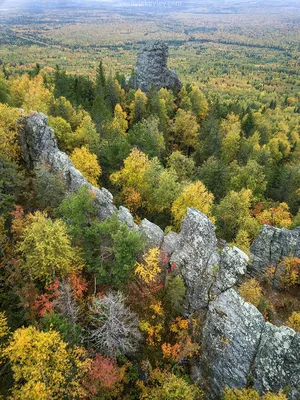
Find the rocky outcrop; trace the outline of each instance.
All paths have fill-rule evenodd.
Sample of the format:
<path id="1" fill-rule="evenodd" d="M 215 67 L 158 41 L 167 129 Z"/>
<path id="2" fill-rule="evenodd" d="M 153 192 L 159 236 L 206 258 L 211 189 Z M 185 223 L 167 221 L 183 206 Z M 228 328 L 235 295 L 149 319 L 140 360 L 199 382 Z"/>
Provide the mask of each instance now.
<path id="1" fill-rule="evenodd" d="M 280 229 L 267 225 L 265 225 L 251 246 L 250 250 L 251 252 L 251 262 L 249 266 L 249 271 L 252 276 L 259 276 L 266 272 L 266 268 L 271 266 L 275 267 L 273 281 L 274 288 L 281 289 L 283 284 L 282 283 L 281 277 L 284 273 L 284 266 L 279 265 L 284 257 L 291 256 L 300 258 L 300 227 L 298 227 L 293 230 L 288 230 L 284 228 Z"/>
<path id="2" fill-rule="evenodd" d="M 266 322 L 260 312 L 252 305 L 244 301 L 234 288 L 247 269 L 248 257 L 238 248 L 220 244 L 217 240 L 212 222 L 206 216 L 196 209 L 188 209 L 179 234 L 171 232 L 165 235 L 158 226 L 145 219 L 138 227 L 128 209 L 121 207 L 117 210 L 113 203 L 112 195 L 105 189 L 98 189 L 89 184 L 79 171 L 74 166 L 68 156 L 58 149 L 53 130 L 47 126 L 47 117 L 40 113 L 34 113 L 24 119 L 20 140 L 24 160 L 29 168 L 35 168 L 44 162 L 54 171 L 60 171 L 70 192 L 75 191 L 82 185 L 88 185 L 96 194 L 96 199 L 99 209 L 99 217 L 103 219 L 116 212 L 119 219 L 127 224 L 129 228 L 141 233 L 147 238 L 148 247 L 160 247 L 164 254 L 171 257 L 169 262 L 176 265 L 175 271 L 181 274 L 187 286 L 188 314 L 195 313 L 201 315 L 202 331 L 199 335 L 201 348 L 200 355 L 193 368 L 206 390 L 208 399 L 221 400 L 224 387 L 244 387 L 250 384 L 261 393 L 268 391 L 277 391 L 281 388 L 288 387 L 290 400 L 300 399 L 300 334 L 287 327 L 278 327 Z M 265 226 L 251 247 L 252 259 L 251 270 L 259 274 L 270 264 L 277 264 L 283 256 L 290 255 L 300 256 L 300 228 L 290 231 Z"/>
<path id="3" fill-rule="evenodd" d="M 209 394 L 209 398 L 213 399 L 217 399 L 221 397 L 225 386 L 241 388 L 247 386 L 250 377 L 253 361 L 258 350 L 261 336 L 265 323 L 262 315 L 253 305 L 246 303 L 234 289 L 230 289 L 223 293 L 214 301 L 210 302 L 205 325 L 203 331 L 203 336 L 201 348 L 200 367 L 201 375 L 206 387 L 210 387 Z"/>
<path id="4" fill-rule="evenodd" d="M 248 258 L 247 255 L 235 247 L 225 247 L 220 251 L 217 246 L 217 240 L 212 222 L 203 214 L 195 209 L 188 209 L 186 216 L 183 221 L 176 248 L 171 258 L 171 262 L 175 262 L 181 273 L 184 279 L 188 289 L 188 298 L 191 310 L 207 307 L 210 300 L 214 299 L 220 293 L 234 286 L 238 280 L 246 271 Z"/>
<path id="5" fill-rule="evenodd" d="M 182 85 L 175 72 L 167 67 L 168 51 L 167 45 L 162 40 L 156 40 L 154 41 L 150 41 L 139 50 L 135 73 L 135 89 L 140 88 L 146 92 L 154 85 L 158 90 L 163 88 L 180 90 Z"/>
<path id="6" fill-rule="evenodd" d="M 183 223 L 171 261 L 175 262 L 187 285 L 187 294 L 189 302 L 189 312 L 200 311 L 204 316 L 200 356 L 196 364 L 197 377 L 206 389 L 208 398 L 213 400 L 222 398 L 223 391 L 226 386 L 242 388 L 252 384 L 260 393 L 267 391 L 277 391 L 281 388 L 289 386 L 290 391 L 289 398 L 295 400 L 300 398 L 299 386 L 300 372 L 299 368 L 300 362 L 300 334 L 287 327 L 277 327 L 264 321 L 262 314 L 252 305 L 244 301 L 234 288 L 240 277 L 245 274 L 248 258 L 242 251 L 235 247 L 227 247 L 219 248 L 212 222 L 203 214 L 196 209 L 188 209 L 186 216 Z M 286 237 L 290 238 L 293 233 L 286 231 Z M 256 243 L 256 247 L 264 248 L 263 244 Z"/>
<path id="7" fill-rule="evenodd" d="M 113 197 L 109 191 L 104 188 L 100 189 L 89 184 L 85 177 L 76 169 L 67 154 L 59 150 L 53 129 L 47 125 L 48 117 L 41 113 L 33 113 L 29 116 L 24 118 L 22 122 L 22 128 L 20 136 L 20 142 L 23 158 L 28 168 L 35 169 L 41 164 L 45 164 L 51 168 L 54 172 L 60 172 L 66 184 L 67 188 L 70 192 L 76 191 L 79 186 L 86 185 L 93 190 L 96 196 L 96 203 L 98 207 L 100 219 L 104 219 L 114 213 L 116 209 L 113 204 Z"/>

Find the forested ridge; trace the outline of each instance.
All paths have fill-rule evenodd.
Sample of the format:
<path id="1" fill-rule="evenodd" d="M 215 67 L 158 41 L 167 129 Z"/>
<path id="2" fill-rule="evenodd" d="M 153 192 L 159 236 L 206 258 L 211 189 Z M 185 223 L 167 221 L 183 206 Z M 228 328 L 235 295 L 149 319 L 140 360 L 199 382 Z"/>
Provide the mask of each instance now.
<path id="1" fill-rule="evenodd" d="M 53 70 L 36 65 L 28 74 L 8 73 L 4 66 L 0 79 L 0 230 L 1 272 L 0 300 L 1 392 L 4 399 L 203 399 L 202 382 L 192 381 L 190 376 L 194 358 L 202 351 L 199 342 L 201 317 L 188 313 L 185 282 L 168 256 L 156 247 L 149 248 L 145 237 L 119 220 L 115 215 L 99 221 L 93 190 L 84 186 L 74 193 L 67 193 L 66 184 L 59 172 L 54 173 L 49 164 L 42 164 L 34 170 L 27 169 L 18 140 L 24 116 L 37 111 L 48 115 L 48 123 L 54 130 L 59 149 L 67 153 L 75 166 L 93 186 L 110 190 L 115 204 L 127 206 L 138 225 L 144 217 L 158 225 L 166 232 L 178 232 L 189 207 L 197 209 L 207 215 L 216 227 L 217 236 L 249 254 L 251 244 L 264 224 L 280 228 L 292 229 L 300 225 L 300 130 L 300 94 L 266 90 L 258 92 L 256 98 L 247 99 L 247 88 L 241 98 L 227 96 L 196 82 L 187 83 L 178 91 L 151 88 L 147 93 L 133 89 L 134 73 L 128 78 L 120 72 L 115 75 L 109 74 L 101 60 L 93 78 L 70 74 L 58 66 Z M 261 280 L 245 278 L 239 288 L 241 295 L 259 309 L 267 321 L 283 323 L 299 332 L 300 328 L 299 304 L 300 260 L 294 256 L 283 260 L 285 268 L 282 281 L 287 301 L 273 297 L 270 282 L 271 266 Z M 288 387 L 278 394 L 254 392 L 249 382 L 249 389 L 224 389 L 224 399 L 287 399 Z"/>

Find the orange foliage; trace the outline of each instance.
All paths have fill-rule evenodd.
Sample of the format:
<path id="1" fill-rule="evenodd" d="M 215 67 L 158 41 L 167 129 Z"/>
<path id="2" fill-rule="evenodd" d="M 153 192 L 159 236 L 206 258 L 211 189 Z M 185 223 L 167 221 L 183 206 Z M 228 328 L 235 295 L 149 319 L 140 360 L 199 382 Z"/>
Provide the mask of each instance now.
<path id="1" fill-rule="evenodd" d="M 88 395 L 88 398 L 95 398 L 95 396 L 100 395 L 104 399 L 113 397 L 119 394 L 122 390 L 122 381 L 124 380 L 125 372 L 127 365 L 119 367 L 115 361 L 109 358 L 105 357 L 100 354 L 96 354 L 95 358 L 93 360 L 89 371 L 83 382 L 83 385 Z"/>
<path id="2" fill-rule="evenodd" d="M 59 292 L 57 290 L 59 286 L 59 282 L 57 278 L 54 283 L 47 286 L 46 287 L 46 293 L 41 294 L 35 301 L 34 308 L 39 311 L 39 315 L 42 317 L 45 313 L 51 311 L 53 308 L 53 302 L 55 298 L 59 296 Z"/>

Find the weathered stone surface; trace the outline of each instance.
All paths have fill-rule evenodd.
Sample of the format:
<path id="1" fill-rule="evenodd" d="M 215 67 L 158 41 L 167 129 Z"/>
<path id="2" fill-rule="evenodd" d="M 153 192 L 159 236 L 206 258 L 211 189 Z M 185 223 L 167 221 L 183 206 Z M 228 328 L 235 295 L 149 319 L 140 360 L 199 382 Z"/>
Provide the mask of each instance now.
<path id="1" fill-rule="evenodd" d="M 167 45 L 162 40 L 156 40 L 154 41 L 150 41 L 139 50 L 135 73 L 136 75 L 135 87 L 147 92 L 153 84 L 157 89 L 164 88 L 181 90 L 181 83 L 175 72 L 167 67 L 168 51 Z"/>
<path id="2" fill-rule="evenodd" d="M 138 229 L 138 225 L 134 222 L 134 218 L 133 217 L 128 209 L 122 206 L 120 206 L 118 212 L 118 219 L 122 222 L 126 223 L 126 225 L 130 228 L 128 229 L 136 230 Z"/>
<path id="3" fill-rule="evenodd" d="M 26 163 L 28 168 L 36 168 L 42 163 L 49 165 L 54 172 L 59 171 L 66 183 L 67 189 L 71 192 L 76 191 L 79 186 L 86 185 L 95 192 L 96 196 L 95 202 L 98 206 L 99 214 L 99 219 L 104 219 L 114 213 L 116 209 L 113 203 L 113 197 L 109 191 L 105 188 L 101 189 L 95 187 L 88 183 L 86 179 L 74 166 L 68 155 L 58 149 L 56 140 L 53 129 L 47 125 L 48 117 L 41 113 L 33 113 L 22 120 L 23 127 L 20 136 L 20 142 L 22 150 L 22 155 Z"/>
<path id="4" fill-rule="evenodd" d="M 171 231 L 166 235 L 165 235 L 161 248 L 162 252 L 167 255 L 170 256 L 175 250 L 177 246 L 178 240 L 178 234 L 172 231 Z"/>
<path id="5" fill-rule="evenodd" d="M 139 227 L 139 232 L 145 234 L 147 243 L 146 244 L 148 248 L 158 247 L 160 248 L 164 238 L 164 234 L 160 227 L 151 222 L 146 219 L 143 219 Z"/>
<path id="6" fill-rule="evenodd" d="M 217 245 L 217 241 L 213 225 L 206 215 L 195 209 L 189 208 L 183 221 L 181 231 L 178 237 L 178 244 L 172 256 L 171 261 L 176 263 L 180 270 L 187 286 L 188 290 L 187 294 L 191 309 L 196 310 L 207 306 L 210 299 L 215 297 L 218 294 L 236 284 L 239 277 L 245 274 L 248 257 L 239 249 L 225 247 L 220 254 Z"/>
<path id="7" fill-rule="evenodd" d="M 250 272 L 254 275 L 259 275 L 265 272 L 266 268 L 271 265 L 276 266 L 280 262 L 283 257 L 290 255 L 300 257 L 300 227 L 298 227 L 293 230 L 288 230 L 284 228 L 280 229 L 267 225 L 265 225 L 251 246 L 250 250 L 251 252 L 251 257 Z"/>
<path id="8" fill-rule="evenodd" d="M 285 326 L 277 327 L 267 322 L 264 329 L 253 367 L 254 372 L 253 376 L 254 380 L 254 386 L 259 392 L 272 391 L 278 392 L 282 388 L 289 387 L 291 393 L 289 398 L 295 400 L 300 398 L 300 334 Z"/>
<path id="9" fill-rule="evenodd" d="M 262 315 L 253 305 L 246 303 L 234 289 L 229 289 L 218 296 L 216 300 L 210 302 L 205 325 L 203 331 L 203 337 L 201 346 L 200 369 L 202 378 L 208 390 L 210 399 L 221 399 L 225 386 L 241 388 L 246 386 L 251 368 L 254 359 L 259 345 L 261 334 L 264 328 L 265 323 Z"/>

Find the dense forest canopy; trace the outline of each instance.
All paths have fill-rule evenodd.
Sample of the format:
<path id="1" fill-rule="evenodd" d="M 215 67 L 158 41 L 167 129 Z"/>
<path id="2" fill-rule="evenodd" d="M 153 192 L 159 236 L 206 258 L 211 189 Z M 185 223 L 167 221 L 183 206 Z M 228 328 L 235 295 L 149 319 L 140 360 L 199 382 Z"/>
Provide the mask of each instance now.
<path id="1" fill-rule="evenodd" d="M 300 127 L 299 14 L 288 8 L 283 12 L 266 13 L 255 8 L 255 18 L 248 12 L 191 13 L 180 10 L 169 13 L 162 22 L 157 15 L 106 10 L 47 10 L 37 15 L 27 10 L 1 15 L 0 132 L 0 305 L 0 394 L 6 399 L 203 399 L 202 382 L 192 382 L 190 376 L 192 361 L 201 351 L 199 344 L 201 319 L 197 313 L 188 314 L 185 282 L 168 257 L 157 247 L 149 247 L 145 237 L 112 215 L 103 221 L 99 220 L 93 190 L 85 186 L 69 194 L 61 174 L 51 170 L 51 165 L 41 163 L 34 171 L 26 168 L 18 139 L 23 117 L 36 111 L 48 115 L 48 123 L 54 130 L 59 149 L 67 153 L 74 165 L 94 187 L 107 188 L 114 196 L 114 204 L 128 207 L 138 225 L 144 217 L 158 225 L 166 232 L 178 232 L 189 206 L 202 211 L 215 224 L 218 237 L 248 253 L 250 245 L 264 224 L 280 228 L 292 229 L 300 225 Z M 299 294 L 300 276 L 300 259 L 288 256 L 284 261 L 285 273 L 282 277 L 283 295 L 275 300 L 269 283 L 270 269 L 261 281 L 245 278 L 239 289 L 242 296 L 257 307 L 268 321 L 289 326 L 300 332 Z M 135 55 L 142 42 L 157 38 L 165 40 L 170 48 L 169 66 L 175 69 L 184 84 L 180 91 L 151 88 L 147 93 L 133 89 Z M 258 395 L 250 386 L 246 389 L 225 389 L 224 399 L 286 399 L 286 393 Z"/>

